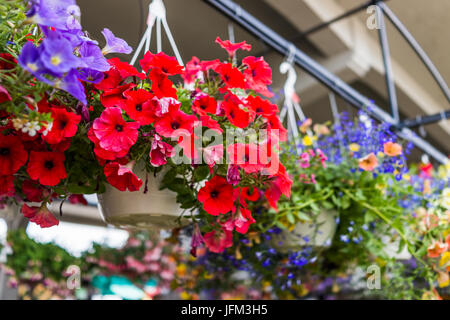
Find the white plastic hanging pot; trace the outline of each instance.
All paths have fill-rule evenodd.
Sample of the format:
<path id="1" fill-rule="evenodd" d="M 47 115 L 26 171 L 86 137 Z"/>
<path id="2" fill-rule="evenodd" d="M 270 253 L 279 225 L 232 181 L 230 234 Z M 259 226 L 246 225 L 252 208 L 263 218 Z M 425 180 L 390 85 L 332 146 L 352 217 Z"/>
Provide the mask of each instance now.
<path id="1" fill-rule="evenodd" d="M 292 231 L 284 230 L 273 238 L 275 246 L 282 250 L 295 250 L 301 247 L 308 246 L 327 247 L 331 245 L 331 241 L 336 231 L 337 224 L 336 222 L 337 212 L 333 210 L 324 210 L 315 217 L 314 221 L 297 223 Z"/>
<path id="2" fill-rule="evenodd" d="M 162 180 L 167 170 L 162 170 L 155 175 L 148 173 L 148 191 L 144 193 L 146 174 L 144 170 L 135 168 L 134 172 L 144 183 L 138 191 L 121 191 L 108 184 L 104 193 L 97 195 L 101 216 L 106 223 L 123 228 L 133 228 L 142 229 L 155 228 L 170 229 L 188 223 L 187 219 L 178 219 L 183 211 L 180 207 L 176 200 L 176 193 L 167 189 L 159 190 Z"/>

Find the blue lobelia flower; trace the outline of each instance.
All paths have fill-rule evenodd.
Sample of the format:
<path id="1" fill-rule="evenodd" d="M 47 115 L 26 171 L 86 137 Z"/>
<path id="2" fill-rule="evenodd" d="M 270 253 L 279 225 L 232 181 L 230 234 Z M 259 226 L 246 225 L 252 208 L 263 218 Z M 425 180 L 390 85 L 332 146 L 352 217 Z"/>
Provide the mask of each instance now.
<path id="1" fill-rule="evenodd" d="M 106 46 L 102 49 L 102 53 L 105 55 L 109 53 L 123 53 L 127 54 L 131 53 L 132 49 L 126 42 L 126 41 L 120 38 L 114 36 L 114 35 L 109 29 L 105 28 L 102 32 L 105 38 L 106 42 Z"/>

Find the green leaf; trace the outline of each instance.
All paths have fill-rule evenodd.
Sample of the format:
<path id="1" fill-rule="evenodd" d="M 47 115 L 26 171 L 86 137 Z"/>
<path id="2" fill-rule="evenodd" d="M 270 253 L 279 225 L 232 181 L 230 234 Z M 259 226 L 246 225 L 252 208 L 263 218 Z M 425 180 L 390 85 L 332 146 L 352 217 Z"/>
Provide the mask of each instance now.
<path id="1" fill-rule="evenodd" d="M 194 180 L 195 182 L 199 182 L 205 180 L 209 174 L 209 167 L 205 165 L 204 166 L 200 166 L 195 169 L 193 174 L 194 176 Z"/>

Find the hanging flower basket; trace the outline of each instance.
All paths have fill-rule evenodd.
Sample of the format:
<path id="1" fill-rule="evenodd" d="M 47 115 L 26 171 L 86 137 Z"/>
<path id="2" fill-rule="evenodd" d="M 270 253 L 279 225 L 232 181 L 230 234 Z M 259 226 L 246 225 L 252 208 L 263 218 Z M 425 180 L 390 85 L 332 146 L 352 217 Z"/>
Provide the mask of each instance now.
<path id="1" fill-rule="evenodd" d="M 314 221 L 306 222 L 298 222 L 294 227 L 292 231 L 285 229 L 281 233 L 274 237 L 275 245 L 282 250 L 294 250 L 306 246 L 329 247 L 336 231 L 337 222 L 336 224 L 337 211 L 331 210 L 323 210 L 315 217 Z"/>
<path id="2" fill-rule="evenodd" d="M 167 229 L 187 223 L 187 219 L 178 219 L 183 212 L 176 200 L 176 193 L 167 189 L 160 190 L 162 178 L 167 170 L 163 170 L 155 175 L 149 174 L 147 176 L 145 171 L 139 168 L 133 171 L 143 181 L 147 181 L 147 187 L 144 183 L 137 192 L 121 191 L 107 184 L 105 193 L 97 195 L 99 203 L 99 207 L 102 218 L 106 223 L 125 228 L 133 227 L 142 229 L 154 227 Z"/>

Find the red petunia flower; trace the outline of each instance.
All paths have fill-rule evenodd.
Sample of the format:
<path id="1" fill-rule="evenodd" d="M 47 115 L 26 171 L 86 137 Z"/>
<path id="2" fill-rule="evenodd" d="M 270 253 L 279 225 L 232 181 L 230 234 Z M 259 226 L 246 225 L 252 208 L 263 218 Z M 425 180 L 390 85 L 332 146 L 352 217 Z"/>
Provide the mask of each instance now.
<path id="1" fill-rule="evenodd" d="M 60 152 L 41 152 L 31 151 L 30 155 L 30 159 L 27 168 L 27 172 L 31 179 L 38 181 L 43 185 L 50 186 L 54 186 L 58 184 L 61 180 L 66 178 L 67 174 L 64 165 L 65 157 L 64 153 Z"/>
<path id="2" fill-rule="evenodd" d="M 143 89 L 139 89 L 134 91 L 127 91 L 123 94 L 127 99 L 125 104 L 123 106 L 124 110 L 130 118 L 140 123 L 140 125 L 148 125 L 154 122 L 154 104 L 151 100 L 154 96 L 149 92 Z"/>
<path id="3" fill-rule="evenodd" d="M 47 135 L 43 136 L 43 140 L 50 144 L 57 144 L 61 142 L 64 138 L 68 138 L 72 137 L 76 134 L 78 127 L 77 126 L 81 119 L 81 116 L 71 112 L 66 111 L 65 108 L 51 108 L 51 112 L 53 120 L 52 128 Z"/>
<path id="4" fill-rule="evenodd" d="M 46 205 L 39 207 L 31 207 L 26 204 L 25 203 L 22 207 L 21 211 L 25 217 L 29 219 L 29 221 L 37 224 L 42 228 L 46 228 L 54 226 L 59 224 L 59 220 L 55 218 L 51 212 L 48 209 Z"/>
<path id="5" fill-rule="evenodd" d="M 185 71 L 183 75 L 183 80 L 184 78 L 185 83 L 193 83 L 197 77 L 197 76 L 201 70 L 200 60 L 197 57 L 193 56 L 191 60 L 186 63 L 185 67 Z"/>
<path id="6" fill-rule="evenodd" d="M 11 97 L 7 89 L 0 85 L 0 103 L 6 102 L 7 101 L 11 101 Z"/>
<path id="7" fill-rule="evenodd" d="M 95 119 L 93 126 L 95 136 L 99 139 L 99 146 L 106 150 L 118 153 L 127 150 L 137 142 L 139 123 L 135 122 L 126 122 L 123 118 L 121 108 L 111 107 L 104 110 L 99 118 Z"/>
<path id="8" fill-rule="evenodd" d="M 27 162 L 28 154 L 25 150 L 23 145 L 21 141 L 18 137 L 11 135 L 7 136 L 0 134 L 0 175 L 11 175 L 15 173 Z"/>
<path id="9" fill-rule="evenodd" d="M 148 72 L 148 70 L 156 68 L 160 70 L 162 74 L 167 76 L 171 76 L 183 73 L 183 66 L 180 65 L 175 57 L 169 56 L 163 52 L 161 52 L 154 54 L 150 52 L 146 52 L 143 59 L 139 61 L 144 72 Z"/>
<path id="10" fill-rule="evenodd" d="M 120 83 L 122 80 L 122 78 L 119 71 L 115 68 L 110 68 L 110 70 L 106 72 L 104 72 L 104 76 L 103 80 L 96 84 L 94 84 L 94 87 L 99 90 L 103 90 L 103 91 L 116 88 Z"/>
<path id="11" fill-rule="evenodd" d="M 153 166 L 158 167 L 167 163 L 167 157 L 171 158 L 174 154 L 174 148 L 169 144 L 163 141 L 159 135 L 155 134 L 154 138 L 152 142 L 151 150 L 149 155 L 150 157 L 150 162 Z"/>
<path id="12" fill-rule="evenodd" d="M 169 108 L 168 112 L 164 113 L 162 117 L 155 122 L 155 129 L 158 134 L 166 138 L 177 137 L 184 133 L 185 134 L 192 133 L 194 126 L 195 122 L 198 120 L 196 116 L 187 114 L 177 108 Z"/>
<path id="13" fill-rule="evenodd" d="M 244 207 L 241 207 L 234 217 L 230 218 L 224 225 L 225 228 L 230 231 L 235 230 L 240 233 L 243 234 L 247 233 L 248 230 L 250 225 L 256 222 L 256 221 L 253 217 L 252 218 L 251 211 Z"/>
<path id="14" fill-rule="evenodd" d="M 211 252 L 220 253 L 224 251 L 227 248 L 231 247 L 233 244 L 233 237 L 232 232 L 222 227 L 222 230 L 214 230 L 210 232 L 204 234 L 203 238 L 205 243 L 207 247 Z"/>
<path id="15" fill-rule="evenodd" d="M 287 198 L 290 198 L 291 191 L 291 187 L 293 182 L 287 173 L 284 166 L 280 164 L 279 172 L 273 177 L 270 188 L 266 190 L 265 195 L 271 207 L 277 210 L 277 202 L 283 193 Z"/>
<path id="16" fill-rule="evenodd" d="M 94 152 L 98 159 L 99 158 L 100 158 L 104 160 L 113 160 L 124 157 L 128 152 L 128 150 L 122 150 L 119 152 L 115 152 L 106 150 L 100 146 L 100 140 L 95 136 L 94 129 L 91 127 L 88 132 L 88 137 L 94 144 Z"/>
<path id="17" fill-rule="evenodd" d="M 130 191 L 138 191 L 141 187 L 143 183 L 141 179 L 140 179 L 134 174 L 130 168 L 132 166 L 132 162 L 128 165 L 122 165 L 117 162 L 110 162 L 105 165 L 104 170 L 105 175 L 107 180 L 109 184 L 121 191 L 126 191 L 127 189 Z"/>
<path id="18" fill-rule="evenodd" d="M 227 94 L 223 102 L 221 103 L 221 107 L 224 111 L 230 123 L 237 127 L 241 128 L 245 128 L 249 125 L 250 119 L 250 113 L 242 109 L 244 105 L 242 101 L 236 96 L 232 94 Z"/>
<path id="19" fill-rule="evenodd" d="M 261 151 L 265 151 L 259 148 L 257 144 L 251 144 L 237 143 L 228 145 L 227 149 L 227 153 L 229 158 L 230 163 L 238 166 L 244 170 L 248 174 L 252 173 L 261 172 L 269 163 L 268 155 Z"/>
<path id="20" fill-rule="evenodd" d="M 220 125 L 217 121 L 213 119 L 209 116 L 208 115 L 204 115 L 200 117 L 200 122 L 203 127 L 206 127 L 215 131 L 220 134 L 222 134 L 223 131 Z"/>
<path id="21" fill-rule="evenodd" d="M 237 43 L 233 43 L 228 40 L 223 41 L 219 38 L 221 37 L 217 37 L 215 41 L 217 43 L 224 49 L 228 52 L 229 56 L 232 57 L 234 56 L 236 51 L 240 49 L 243 50 L 250 51 L 251 49 L 251 45 L 246 43 L 246 41 L 241 42 Z"/>
<path id="22" fill-rule="evenodd" d="M 244 187 L 241 189 L 241 193 L 240 196 L 241 200 L 245 202 L 248 201 L 253 202 L 257 201 L 260 197 L 260 193 L 259 193 L 258 189 L 254 188 L 252 189 L 248 187 Z"/>
<path id="23" fill-rule="evenodd" d="M 269 118 L 273 116 L 276 116 L 278 112 L 278 107 L 274 104 L 267 100 L 260 98 L 262 97 L 256 96 L 248 96 L 246 100 L 248 105 L 250 109 L 254 111 L 255 114 L 263 116 L 265 118 Z"/>
<path id="24" fill-rule="evenodd" d="M 176 89 L 175 89 L 171 80 L 163 73 L 157 68 L 151 70 L 149 74 L 149 78 L 152 82 L 152 86 L 151 89 L 154 95 L 159 98 L 168 97 L 172 98 L 177 99 Z"/>
<path id="25" fill-rule="evenodd" d="M 284 127 L 278 116 L 279 115 L 272 115 L 274 116 L 267 117 L 267 130 L 269 135 L 274 138 L 277 138 L 278 141 L 286 141 L 287 139 L 287 131 Z"/>
<path id="26" fill-rule="evenodd" d="M 131 76 L 135 76 L 141 79 L 141 80 L 145 79 L 145 75 L 137 70 L 136 68 L 132 66 L 128 63 L 120 60 L 120 59 L 116 57 L 108 60 L 108 62 L 111 66 L 117 70 L 122 78 L 123 79 L 125 79 Z"/>
<path id="27" fill-rule="evenodd" d="M 115 107 L 119 107 L 121 108 L 125 106 L 126 100 L 124 96 L 124 93 L 128 90 L 136 86 L 132 83 L 128 83 L 111 89 L 105 90 L 100 96 L 100 101 L 105 108 Z"/>
<path id="28" fill-rule="evenodd" d="M 208 213 L 215 216 L 227 213 L 234 209 L 233 196 L 233 187 L 229 184 L 227 182 L 225 178 L 216 175 L 210 180 L 205 183 L 205 186 L 200 189 L 198 195 L 198 199 L 203 205 L 204 210 Z"/>
<path id="29" fill-rule="evenodd" d="M 243 58 L 242 63 L 248 67 L 244 71 L 244 76 L 246 80 L 247 88 L 253 90 L 262 94 L 267 97 L 272 97 L 273 93 L 268 90 L 266 87 L 272 83 L 272 71 L 267 62 L 265 62 L 263 57 L 257 58 L 250 56 Z"/>
<path id="30" fill-rule="evenodd" d="M 214 70 L 215 72 L 219 74 L 224 83 L 226 88 L 240 88 L 244 89 L 246 85 L 244 75 L 240 72 L 238 68 L 234 67 L 231 63 L 220 63 Z"/>
<path id="31" fill-rule="evenodd" d="M 14 176 L 12 175 L 0 175 L 0 197 L 5 197 L 3 196 L 9 197 L 13 196 L 15 192 L 14 183 L 13 184 L 14 179 Z"/>
<path id="32" fill-rule="evenodd" d="M 203 93 L 200 93 L 195 96 L 192 106 L 193 111 L 200 115 L 205 115 L 208 113 L 215 115 L 217 112 L 217 103 L 215 99 L 207 94 Z"/>

